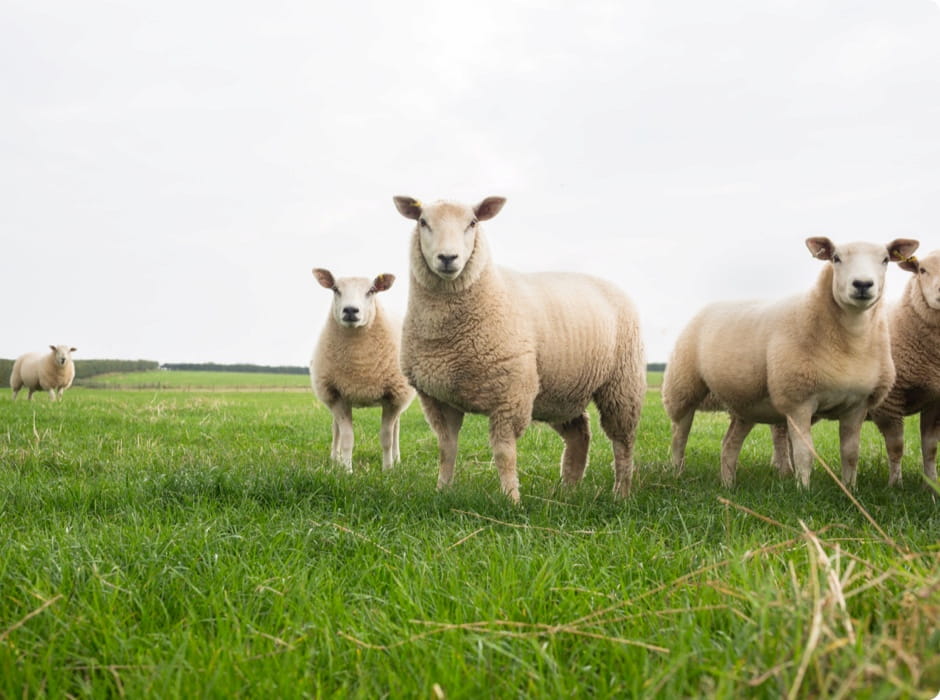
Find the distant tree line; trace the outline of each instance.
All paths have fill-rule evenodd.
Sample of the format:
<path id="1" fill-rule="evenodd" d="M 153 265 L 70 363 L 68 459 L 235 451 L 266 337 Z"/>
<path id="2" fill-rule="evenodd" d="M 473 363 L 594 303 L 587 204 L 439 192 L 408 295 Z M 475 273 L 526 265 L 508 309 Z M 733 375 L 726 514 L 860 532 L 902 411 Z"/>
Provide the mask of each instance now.
<path id="1" fill-rule="evenodd" d="M 666 363 L 662 362 L 655 363 L 647 363 L 647 371 L 652 372 L 660 372 L 665 371 Z"/>
<path id="2" fill-rule="evenodd" d="M 134 372 L 155 370 L 159 369 L 159 362 L 147 360 L 127 360 L 97 359 L 83 360 L 75 359 L 76 381 L 101 374 Z M 10 387 L 9 381 L 14 361 L 13 359 L 0 359 L 0 387 Z"/>
<path id="3" fill-rule="evenodd" d="M 248 364 L 189 363 L 165 363 L 159 366 L 165 370 L 188 371 L 209 371 L 255 373 L 294 374 L 305 375 L 310 373 L 308 367 L 294 366 L 275 366 Z"/>

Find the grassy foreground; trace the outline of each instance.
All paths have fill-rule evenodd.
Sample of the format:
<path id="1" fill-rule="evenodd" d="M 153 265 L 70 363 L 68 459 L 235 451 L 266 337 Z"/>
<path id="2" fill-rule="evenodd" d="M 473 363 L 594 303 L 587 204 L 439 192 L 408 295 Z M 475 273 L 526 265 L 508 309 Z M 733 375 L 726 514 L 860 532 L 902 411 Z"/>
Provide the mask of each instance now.
<path id="1" fill-rule="evenodd" d="M 377 409 L 356 411 L 355 474 L 347 475 L 329 464 L 330 417 L 308 394 L 275 392 L 117 391 L 74 388 L 61 403 L 0 400 L 0 696 L 371 697 L 933 697 L 940 688 L 940 510 L 919 477 L 916 421 L 909 426 L 904 488 L 889 491 L 883 444 L 870 424 L 863 434 L 857 507 L 818 465 L 808 494 L 771 474 L 769 433 L 758 428 L 745 445 L 735 490 L 719 487 L 717 456 L 726 418 L 704 414 L 695 421 L 685 475 L 666 469 L 669 429 L 657 393 L 650 392 L 641 428 L 634 496 L 624 504 L 612 500 L 611 450 L 595 419 L 592 463 L 581 486 L 566 490 L 556 483 L 561 440 L 546 426 L 532 426 L 519 444 L 523 505 L 517 509 L 500 496 L 482 419 L 468 416 L 462 435 L 456 486 L 436 493 L 436 442 L 414 404 L 401 421 L 403 464 L 390 473 L 380 470 Z M 813 429 L 822 458 L 838 463 L 837 430 L 825 423 Z"/>

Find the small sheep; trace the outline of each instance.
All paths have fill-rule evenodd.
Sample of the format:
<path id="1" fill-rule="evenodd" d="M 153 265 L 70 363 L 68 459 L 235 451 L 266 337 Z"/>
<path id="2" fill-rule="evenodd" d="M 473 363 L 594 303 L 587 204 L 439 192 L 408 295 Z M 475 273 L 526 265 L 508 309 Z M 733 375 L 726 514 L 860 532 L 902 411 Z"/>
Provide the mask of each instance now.
<path id="1" fill-rule="evenodd" d="M 777 303 L 731 302 L 711 304 L 698 313 L 680 335 L 665 373 L 662 391 L 663 403 L 673 423 L 672 462 L 682 468 L 685 448 L 695 411 L 709 393 L 732 417 L 721 449 L 721 479 L 727 487 L 733 483 L 737 459 L 743 441 L 755 423 L 784 424 L 789 427 L 789 460 L 802 487 L 809 486 L 812 462 L 810 425 L 817 418 L 839 419 L 843 480 L 850 488 L 855 486 L 860 428 L 868 410 L 882 402 L 895 378 L 886 314 L 881 302 L 885 270 L 890 259 L 908 259 L 919 242 L 900 238 L 884 246 L 868 243 L 835 244 L 827 238 L 808 238 L 805 243 L 815 258 L 829 261 L 811 291 Z M 775 448 L 775 463 L 779 466 L 784 457 Z M 775 429 L 775 446 L 784 431 Z"/>
<path id="2" fill-rule="evenodd" d="M 897 373 L 895 382 L 884 401 L 869 414 L 884 436 L 889 459 L 889 485 L 900 485 L 902 481 L 901 462 L 904 449 L 903 436 L 904 416 L 920 412 L 920 423 L 923 470 L 928 479 L 937 480 L 937 444 L 940 436 L 940 317 L 940 251 L 935 251 L 919 260 L 911 258 L 900 263 L 900 267 L 915 274 L 907 283 L 902 299 L 888 311 L 892 345 L 892 354 Z"/>
<path id="3" fill-rule="evenodd" d="M 416 395 L 399 368 L 399 352 L 401 341 L 401 324 L 384 311 L 375 295 L 392 287 L 395 275 L 383 274 L 372 280 L 365 278 L 335 278 L 328 270 L 316 268 L 312 271 L 320 285 L 334 292 L 330 316 L 321 334 L 310 364 L 311 384 L 316 395 L 333 414 L 331 458 L 352 471 L 353 430 L 352 411 L 354 407 L 382 406 L 380 438 L 383 468 L 388 469 L 400 460 L 399 436 L 400 416 Z"/>
<path id="4" fill-rule="evenodd" d="M 18 394 L 25 386 L 28 390 L 28 399 L 31 400 L 34 392 L 39 390 L 48 391 L 51 401 L 62 398 L 63 391 L 70 387 L 75 375 L 75 367 L 70 354 L 78 350 L 67 345 L 50 345 L 51 352 L 44 354 L 36 352 L 23 354 L 14 362 L 9 382 L 13 392 L 13 400 L 16 400 Z"/>
<path id="5" fill-rule="evenodd" d="M 489 416 L 490 442 L 503 491 L 514 502 L 520 501 L 515 443 L 532 419 L 549 423 L 565 441 L 560 473 L 566 484 L 578 483 L 586 467 L 590 437 L 587 404 L 593 399 L 600 412 L 602 427 L 614 445 L 614 492 L 621 497 L 627 496 L 631 487 L 634 441 L 646 387 L 645 367 L 637 314 L 630 300 L 614 285 L 585 275 L 566 273 L 522 274 L 494 266 L 480 223 L 496 216 L 506 202 L 502 197 L 488 197 L 474 207 L 442 200 L 426 206 L 411 197 L 394 197 L 399 213 L 417 222 L 411 239 L 410 260 L 411 283 L 402 339 L 402 369 L 418 393 L 426 417 L 439 440 L 439 490 L 453 482 L 458 436 L 465 412 Z"/>

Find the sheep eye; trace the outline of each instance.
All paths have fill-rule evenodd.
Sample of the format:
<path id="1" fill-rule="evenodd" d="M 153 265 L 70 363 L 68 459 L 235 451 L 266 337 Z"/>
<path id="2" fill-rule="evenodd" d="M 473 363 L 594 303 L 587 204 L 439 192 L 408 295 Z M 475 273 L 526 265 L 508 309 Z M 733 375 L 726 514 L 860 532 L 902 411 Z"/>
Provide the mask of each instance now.
<path id="1" fill-rule="evenodd" d="M 926 269 L 922 268 L 919 270 L 920 274 L 927 274 L 927 273 Z"/>
<path id="2" fill-rule="evenodd" d="M 425 219 L 423 218 L 422 217 L 419 221 L 419 223 L 422 227 L 429 228 L 427 223 Z"/>
<path id="3" fill-rule="evenodd" d="M 473 228 L 476 227 L 477 223 L 477 220 L 475 219 L 471 221 L 469 225 L 469 228 Z"/>
<path id="4" fill-rule="evenodd" d="M 889 262 L 889 258 L 886 256 L 883 260 L 883 265 L 887 265 Z"/>
<path id="5" fill-rule="evenodd" d="M 841 263 L 842 262 L 840 256 L 836 255 L 835 254 L 832 258 L 832 262 L 835 264 Z"/>

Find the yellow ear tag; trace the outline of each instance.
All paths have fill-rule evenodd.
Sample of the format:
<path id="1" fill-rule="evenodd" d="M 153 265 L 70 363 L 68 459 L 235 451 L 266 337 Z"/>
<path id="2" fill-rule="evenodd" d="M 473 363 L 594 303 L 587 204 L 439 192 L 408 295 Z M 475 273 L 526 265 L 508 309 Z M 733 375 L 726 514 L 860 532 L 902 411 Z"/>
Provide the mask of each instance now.
<path id="1" fill-rule="evenodd" d="M 892 255 L 897 262 L 918 263 L 916 256 L 905 257 L 896 250 L 892 252 Z"/>

